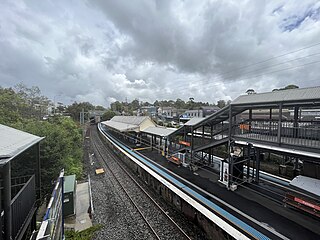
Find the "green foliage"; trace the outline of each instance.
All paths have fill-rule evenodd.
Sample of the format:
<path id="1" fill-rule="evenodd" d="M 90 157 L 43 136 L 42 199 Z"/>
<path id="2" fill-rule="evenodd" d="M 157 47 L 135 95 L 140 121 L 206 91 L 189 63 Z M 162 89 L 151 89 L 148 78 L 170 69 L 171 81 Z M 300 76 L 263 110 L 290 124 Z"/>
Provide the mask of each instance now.
<path id="1" fill-rule="evenodd" d="M 77 232 L 73 230 L 69 230 L 65 231 L 65 236 L 66 240 L 91 240 L 93 237 L 95 232 L 99 230 L 103 226 L 99 225 L 95 225 L 87 229 L 80 232 Z"/>
<path id="2" fill-rule="evenodd" d="M 101 111 L 105 111 L 106 109 L 102 106 L 97 105 L 96 107 L 95 105 L 95 110 Z"/>
<path id="3" fill-rule="evenodd" d="M 33 90 L 27 90 L 20 87 L 20 91 L 16 92 L 10 88 L 0 88 L 0 123 L 6 125 L 46 138 L 41 143 L 41 177 L 44 193 L 48 193 L 52 191 L 52 181 L 56 179 L 61 169 L 64 168 L 66 175 L 75 174 L 80 178 L 82 174 L 83 143 L 82 130 L 72 119 L 67 117 L 57 116 L 49 119 L 49 121 L 40 121 L 38 115 L 39 111 L 38 110 L 37 105 L 31 103 L 44 101 L 45 97 L 42 97 L 37 87 L 33 87 Z M 17 169 L 23 169 L 24 166 L 17 166 Z"/>
<path id="4" fill-rule="evenodd" d="M 66 110 L 70 115 L 73 119 L 75 121 L 79 121 L 80 119 L 80 111 L 81 113 L 84 109 L 84 112 L 87 112 L 91 110 L 94 110 L 95 108 L 91 103 L 87 102 L 82 102 L 80 103 L 74 102 L 72 105 L 68 106 Z"/>
<path id="5" fill-rule="evenodd" d="M 107 110 L 102 116 L 102 121 L 110 120 L 112 118 L 117 114 L 115 112 L 111 110 Z"/>
<path id="6" fill-rule="evenodd" d="M 78 179 L 82 174 L 82 158 L 83 154 L 82 145 L 83 142 L 81 129 L 77 125 L 72 119 L 64 117 L 56 117 L 48 121 L 29 121 L 22 124 L 17 124 L 13 126 L 22 130 L 45 138 L 41 143 L 41 174 L 43 189 L 46 190 L 51 191 L 51 181 L 55 179 L 59 174 L 60 171 L 63 167 L 66 175 L 76 174 Z"/>
<path id="7" fill-rule="evenodd" d="M 124 108 L 125 103 L 122 102 L 121 104 L 119 101 L 115 101 L 117 102 L 114 102 L 110 104 L 111 110 L 121 112 L 123 111 L 125 107 Z"/>
<path id="8" fill-rule="evenodd" d="M 299 86 L 292 84 L 288 85 L 286 87 L 277 89 L 273 89 L 272 91 L 278 91 L 291 89 L 295 89 L 299 88 Z"/>
<path id="9" fill-rule="evenodd" d="M 134 111 L 138 110 L 141 107 L 146 106 L 165 107 L 172 107 L 178 109 L 198 109 L 203 106 L 212 106 L 215 104 L 210 104 L 207 102 L 195 102 L 193 97 L 188 99 L 190 100 L 186 102 L 181 99 L 178 98 L 176 101 L 172 100 L 160 100 L 162 101 L 156 100 L 152 105 L 148 102 L 144 102 L 138 103 L 140 102 L 136 99 L 134 100 L 130 103 L 117 101 L 110 104 L 110 107 L 112 111 L 121 113 L 125 110 L 125 113 L 130 115 Z"/>
<path id="10" fill-rule="evenodd" d="M 217 102 L 217 106 L 220 108 L 222 108 L 226 106 L 226 102 L 224 100 L 220 100 Z"/>
<path id="11" fill-rule="evenodd" d="M 11 125 L 13 121 L 14 122 L 21 122 L 22 118 L 23 117 L 21 113 L 23 108 L 24 108 L 25 104 L 22 98 L 15 93 L 13 89 L 10 88 L 6 89 L 0 88 L 0 123 L 7 125 Z M 7 110 L 10 109 L 10 111 Z"/>

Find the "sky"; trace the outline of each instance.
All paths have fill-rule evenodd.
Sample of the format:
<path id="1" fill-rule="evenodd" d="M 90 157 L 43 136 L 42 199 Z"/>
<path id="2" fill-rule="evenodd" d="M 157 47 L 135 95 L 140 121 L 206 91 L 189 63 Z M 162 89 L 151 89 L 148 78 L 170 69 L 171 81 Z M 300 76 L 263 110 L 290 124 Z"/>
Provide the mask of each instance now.
<path id="1" fill-rule="evenodd" d="M 113 101 L 130 101 L 135 100 L 153 102 L 159 100 L 180 98 L 186 101 L 191 97 L 196 101 L 215 103 L 220 99 L 233 100 L 250 88 L 258 92 L 266 92 L 292 84 L 302 87 L 320 86 L 320 2 L 315 0 L 294 1 L 232 0 L 201 1 L 197 0 L 74 0 L 29 0 L 21 1 L 1 0 L 0 5 L 0 87 L 11 87 L 19 83 L 40 87 L 42 93 L 52 99 L 69 104 L 75 101 L 88 101 L 96 105 L 108 106 Z"/>

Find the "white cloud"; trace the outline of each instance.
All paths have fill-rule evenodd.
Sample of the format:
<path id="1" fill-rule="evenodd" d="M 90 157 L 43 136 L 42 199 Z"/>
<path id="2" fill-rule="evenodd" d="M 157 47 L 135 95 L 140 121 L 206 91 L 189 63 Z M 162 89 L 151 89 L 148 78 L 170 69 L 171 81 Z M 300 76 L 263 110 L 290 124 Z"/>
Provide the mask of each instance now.
<path id="1" fill-rule="evenodd" d="M 2 86 L 11 86 L 19 82 L 39 86 L 45 95 L 52 97 L 60 93 L 62 100 L 90 101 L 95 104 L 108 105 L 114 100 L 136 99 L 152 102 L 158 99 L 172 99 L 193 97 L 197 100 L 215 102 L 220 99 L 233 99 L 250 87 L 259 92 L 267 91 L 295 83 L 301 87 L 319 85 L 319 73 L 317 64 L 281 71 L 318 60 L 320 55 L 301 57 L 320 52 L 320 45 L 256 65 L 251 64 L 277 55 L 317 43 L 320 38 L 320 3 L 314 0 L 302 1 L 196 1 L 152 1 L 148 0 L 120 1 L 106 1 L 102 0 L 90 1 L 0 1 L 0 82 Z M 296 61 L 289 61 L 295 58 L 301 58 Z"/>

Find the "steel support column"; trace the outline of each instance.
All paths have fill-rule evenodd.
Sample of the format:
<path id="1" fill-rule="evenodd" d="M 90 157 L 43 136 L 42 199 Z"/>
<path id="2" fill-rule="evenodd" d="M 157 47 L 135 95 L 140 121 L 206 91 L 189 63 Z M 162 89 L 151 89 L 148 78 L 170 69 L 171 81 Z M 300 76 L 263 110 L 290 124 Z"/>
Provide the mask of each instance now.
<path id="1" fill-rule="evenodd" d="M 282 109 L 283 105 L 281 102 L 279 105 L 279 114 L 278 118 L 279 116 L 278 123 L 278 130 L 277 141 L 280 146 L 281 143 L 281 138 L 282 130 L 281 132 L 282 128 Z"/>
<path id="2" fill-rule="evenodd" d="M 168 148 L 167 150 L 168 146 L 168 140 L 166 137 L 165 141 L 164 150 L 164 156 L 167 156 L 168 152 Z"/>
<path id="3" fill-rule="evenodd" d="M 249 146 L 244 146 L 243 149 L 244 154 L 244 158 L 247 158 L 247 168 L 246 175 L 247 181 L 249 180 L 250 176 L 250 150 Z"/>
<path id="4" fill-rule="evenodd" d="M 0 240 L 4 239 L 3 238 L 3 234 L 2 236 L 3 231 L 2 226 L 2 217 L 0 217 Z M 2 201 L 2 191 L 0 191 L 0 214 L 2 211 L 2 203 L 1 205 Z M 4 174 L 2 173 L 3 169 L 4 168 L 0 169 L 1 170 L 1 174 Z"/>
<path id="5" fill-rule="evenodd" d="M 204 144 L 204 126 L 202 126 L 202 144 Z"/>
<path id="6" fill-rule="evenodd" d="M 272 128 L 272 108 L 270 108 L 269 111 L 269 134 L 271 134 Z"/>
<path id="7" fill-rule="evenodd" d="M 191 127 L 191 144 L 190 148 L 191 156 L 191 162 L 193 162 L 193 139 L 194 141 L 193 136 L 193 132 L 194 130 L 192 126 Z"/>
<path id="8" fill-rule="evenodd" d="M 259 179 L 260 163 L 260 151 L 258 148 L 255 153 L 256 163 L 256 174 L 255 179 L 256 183 L 259 183 Z"/>
<path id="9" fill-rule="evenodd" d="M 4 192 L 3 196 L 4 202 L 4 228 L 5 238 L 3 239 L 9 240 L 11 239 L 12 229 L 12 221 L 11 202 L 11 165 L 10 161 L 4 165 L 3 168 L 3 176 Z"/>
<path id="10" fill-rule="evenodd" d="M 294 109 L 294 119 L 293 128 L 294 126 L 293 131 L 293 136 L 294 138 L 298 137 L 298 123 L 299 107 L 295 106 Z"/>
<path id="11" fill-rule="evenodd" d="M 252 115 L 252 108 L 250 108 L 249 111 L 249 133 L 251 133 L 251 129 Z"/>
<path id="12" fill-rule="evenodd" d="M 37 197 L 37 199 L 41 199 L 41 169 L 40 152 L 40 142 L 36 144 L 35 148 L 36 148 L 35 152 L 36 164 L 36 175 L 35 173 L 36 181 Z"/>
<path id="13" fill-rule="evenodd" d="M 231 140 L 232 134 L 232 105 L 229 105 L 229 121 L 228 138 L 228 159 L 229 167 L 228 165 L 229 170 L 228 183 L 228 189 L 230 189 L 232 177 L 233 177 L 233 160 L 231 154 L 231 147 L 232 147 L 231 143 L 232 139 Z"/>

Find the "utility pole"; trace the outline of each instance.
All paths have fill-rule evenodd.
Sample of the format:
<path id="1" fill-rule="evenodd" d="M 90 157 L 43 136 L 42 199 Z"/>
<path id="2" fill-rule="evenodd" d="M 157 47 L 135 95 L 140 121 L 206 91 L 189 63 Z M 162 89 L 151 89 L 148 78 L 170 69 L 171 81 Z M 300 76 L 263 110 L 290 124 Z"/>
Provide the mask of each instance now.
<path id="1" fill-rule="evenodd" d="M 85 117 L 87 114 L 87 123 L 89 120 L 89 112 L 84 112 L 84 109 L 82 109 L 82 111 L 80 113 L 80 120 L 79 118 L 80 122 L 80 126 L 83 128 L 83 137 L 85 136 L 86 124 L 85 126 L 86 121 L 85 123 Z"/>

